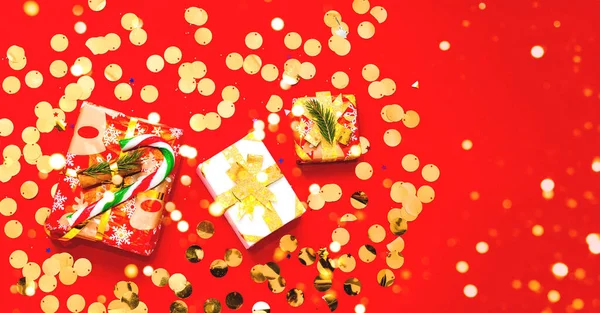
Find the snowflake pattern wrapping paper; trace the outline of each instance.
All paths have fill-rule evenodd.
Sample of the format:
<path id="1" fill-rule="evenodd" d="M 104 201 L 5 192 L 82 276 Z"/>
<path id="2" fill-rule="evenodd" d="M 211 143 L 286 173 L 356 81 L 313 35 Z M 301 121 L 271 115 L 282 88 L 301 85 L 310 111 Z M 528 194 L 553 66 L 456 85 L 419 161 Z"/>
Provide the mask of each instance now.
<path id="1" fill-rule="evenodd" d="M 116 164 L 120 157 L 127 156 L 120 149 L 119 140 L 145 134 L 153 134 L 161 137 L 172 147 L 180 146 L 179 140 L 183 133 L 181 129 L 153 124 L 143 119 L 128 117 L 121 113 L 85 102 L 82 106 L 74 131 L 69 150 L 66 155 L 66 166 L 65 175 L 60 180 L 55 193 L 51 212 L 46 222 L 46 230 L 53 239 L 68 240 L 74 237 L 78 237 L 94 241 L 100 241 L 108 245 L 147 256 L 153 252 L 160 233 L 164 207 L 171 189 L 176 171 L 172 171 L 162 183 L 153 189 L 140 193 L 107 211 L 90 219 L 78 229 L 71 231 L 65 222 L 65 216 L 101 199 L 107 191 L 114 192 L 120 188 L 111 182 L 86 186 L 79 180 L 81 171 L 101 163 Z M 142 148 L 135 150 L 140 153 L 138 157 L 141 167 L 138 172 L 123 178 L 123 184 L 128 185 L 138 179 L 155 171 L 163 161 L 163 156 L 157 149 Z"/>

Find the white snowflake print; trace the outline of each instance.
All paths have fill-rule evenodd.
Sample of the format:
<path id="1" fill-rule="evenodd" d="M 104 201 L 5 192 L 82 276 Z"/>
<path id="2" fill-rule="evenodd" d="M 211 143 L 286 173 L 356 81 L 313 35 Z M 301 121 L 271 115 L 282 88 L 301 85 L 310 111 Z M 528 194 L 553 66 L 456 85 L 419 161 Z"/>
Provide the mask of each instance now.
<path id="1" fill-rule="evenodd" d="M 162 133 L 161 127 L 154 127 L 153 131 L 151 132 L 156 136 L 161 137 Z"/>
<path id="2" fill-rule="evenodd" d="M 170 131 L 172 136 L 176 138 L 180 138 L 182 136 L 183 132 L 181 129 L 177 128 L 171 128 Z"/>
<path id="3" fill-rule="evenodd" d="M 67 231 L 69 229 L 69 225 L 67 224 L 59 224 L 57 228 L 58 229 Z"/>
<path id="4" fill-rule="evenodd" d="M 66 181 L 72 189 L 79 185 L 79 179 L 76 177 L 70 176 L 66 175 L 68 176 L 65 176 L 64 181 Z M 73 170 L 77 173 L 80 169 L 79 165 L 78 167 Z"/>
<path id="5" fill-rule="evenodd" d="M 180 145 L 175 145 L 173 148 L 174 155 L 176 158 L 179 154 Z"/>
<path id="6" fill-rule="evenodd" d="M 160 166 L 162 163 L 162 161 L 158 161 L 154 156 L 153 153 L 141 158 L 143 164 L 142 168 L 142 172 L 147 173 L 152 173 L 156 171 Z"/>
<path id="7" fill-rule="evenodd" d="M 105 145 L 114 144 L 118 144 L 119 140 L 118 139 L 121 134 L 121 132 L 115 128 L 113 124 L 112 124 L 106 128 L 104 133 L 103 136 L 103 142 Z"/>
<path id="8" fill-rule="evenodd" d="M 154 249 L 147 249 L 143 251 L 145 252 L 144 253 L 147 255 L 149 255 L 153 253 Z"/>
<path id="9" fill-rule="evenodd" d="M 147 130 L 140 125 L 141 124 L 136 124 L 135 131 L 136 131 L 136 135 L 141 135 L 145 133 L 146 131 Z"/>
<path id="10" fill-rule="evenodd" d="M 66 165 L 68 166 L 72 166 L 74 165 L 73 160 L 75 156 L 75 155 L 69 152 L 67 152 L 66 157 Z"/>
<path id="11" fill-rule="evenodd" d="M 121 211 L 126 213 L 128 218 L 131 218 L 136 208 L 135 205 L 136 200 L 137 199 L 133 198 L 124 203 L 121 208 Z"/>
<path id="12" fill-rule="evenodd" d="M 65 211 L 64 210 L 64 204 L 67 199 L 67 197 L 63 195 L 62 194 L 60 190 L 57 190 L 54 199 L 54 204 L 53 202 L 52 212 L 54 212 L 57 210 Z"/>
<path id="13" fill-rule="evenodd" d="M 112 240 L 116 242 L 117 246 L 121 246 L 123 244 L 130 244 L 130 238 L 133 233 L 133 231 L 128 230 L 126 225 L 122 225 L 118 227 L 113 227 L 113 233 L 110 237 L 111 241 Z"/>

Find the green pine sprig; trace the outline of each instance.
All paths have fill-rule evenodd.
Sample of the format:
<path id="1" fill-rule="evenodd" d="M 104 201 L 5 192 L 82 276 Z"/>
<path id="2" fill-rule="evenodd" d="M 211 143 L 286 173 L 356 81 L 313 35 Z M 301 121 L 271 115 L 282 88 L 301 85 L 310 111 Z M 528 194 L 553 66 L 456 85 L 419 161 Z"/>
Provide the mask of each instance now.
<path id="1" fill-rule="evenodd" d="M 318 126 L 320 133 L 324 140 L 330 144 L 334 143 L 337 122 L 334 113 L 323 105 L 317 100 L 313 98 L 306 100 L 305 107 L 309 113 L 312 117 L 313 122 Z"/>
<path id="2" fill-rule="evenodd" d="M 141 159 L 142 153 L 139 149 L 132 152 L 125 154 L 118 158 L 116 162 L 119 170 L 129 171 L 135 169 L 141 165 Z M 93 165 L 82 171 L 78 173 L 81 174 L 94 177 L 100 175 L 107 174 L 111 174 L 110 164 L 107 160 Z"/>

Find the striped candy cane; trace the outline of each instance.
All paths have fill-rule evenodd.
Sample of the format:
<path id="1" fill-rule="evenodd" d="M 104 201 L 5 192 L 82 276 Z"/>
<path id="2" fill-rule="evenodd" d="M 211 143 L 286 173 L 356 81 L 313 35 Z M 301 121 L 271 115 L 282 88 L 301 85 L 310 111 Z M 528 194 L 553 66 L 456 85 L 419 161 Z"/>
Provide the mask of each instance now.
<path id="1" fill-rule="evenodd" d="M 122 151 L 128 151 L 143 147 L 151 147 L 159 149 L 164 157 L 164 161 L 154 173 L 144 176 L 131 185 L 125 187 L 114 193 L 114 197 L 106 196 L 96 202 L 91 204 L 85 208 L 72 213 L 66 217 L 70 226 L 78 225 L 85 221 L 98 215 L 117 205 L 130 199 L 138 193 L 154 188 L 162 182 L 171 172 L 174 166 L 175 157 L 172 147 L 161 138 L 153 135 L 141 135 L 131 138 L 124 139 L 119 142 Z"/>

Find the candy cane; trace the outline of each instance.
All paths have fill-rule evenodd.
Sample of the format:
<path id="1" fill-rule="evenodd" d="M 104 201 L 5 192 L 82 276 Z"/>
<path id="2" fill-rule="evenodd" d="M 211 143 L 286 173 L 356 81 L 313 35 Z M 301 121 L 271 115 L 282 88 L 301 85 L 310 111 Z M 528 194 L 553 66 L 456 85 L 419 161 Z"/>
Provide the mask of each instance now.
<path id="1" fill-rule="evenodd" d="M 154 173 L 147 175 L 139 179 L 134 183 L 115 192 L 113 197 L 105 195 L 103 198 L 96 202 L 91 204 L 85 208 L 72 213 L 66 217 L 70 226 L 78 225 L 83 222 L 106 211 L 107 210 L 123 202 L 128 200 L 139 193 L 153 188 L 160 184 L 171 172 L 174 166 L 175 157 L 172 147 L 161 138 L 153 135 L 141 135 L 131 138 L 124 139 L 119 142 L 122 151 L 127 151 L 143 147 L 151 147 L 159 149 L 164 157 L 164 161 Z"/>

